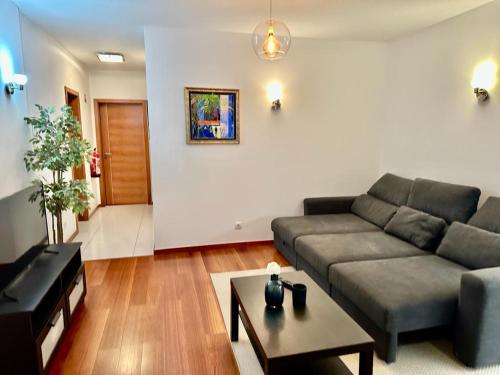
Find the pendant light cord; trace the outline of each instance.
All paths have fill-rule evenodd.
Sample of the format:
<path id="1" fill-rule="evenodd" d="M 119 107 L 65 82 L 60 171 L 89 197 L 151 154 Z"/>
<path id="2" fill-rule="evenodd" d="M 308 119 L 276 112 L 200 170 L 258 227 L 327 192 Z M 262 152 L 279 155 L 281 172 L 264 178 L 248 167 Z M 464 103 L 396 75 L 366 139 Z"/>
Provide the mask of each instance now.
<path id="1" fill-rule="evenodd" d="M 270 0 L 270 20 L 272 20 L 272 0 Z"/>

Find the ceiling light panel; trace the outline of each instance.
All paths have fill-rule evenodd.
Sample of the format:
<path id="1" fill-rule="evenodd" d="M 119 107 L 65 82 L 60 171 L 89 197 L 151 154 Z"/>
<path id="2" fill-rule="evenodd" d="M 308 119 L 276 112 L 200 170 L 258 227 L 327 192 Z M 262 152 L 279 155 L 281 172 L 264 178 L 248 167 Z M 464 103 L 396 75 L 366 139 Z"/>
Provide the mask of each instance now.
<path id="1" fill-rule="evenodd" d="M 122 54 L 116 53 L 110 53 L 105 52 L 101 53 L 96 54 L 99 60 L 100 61 L 106 63 L 123 63 L 124 61 L 124 57 Z"/>

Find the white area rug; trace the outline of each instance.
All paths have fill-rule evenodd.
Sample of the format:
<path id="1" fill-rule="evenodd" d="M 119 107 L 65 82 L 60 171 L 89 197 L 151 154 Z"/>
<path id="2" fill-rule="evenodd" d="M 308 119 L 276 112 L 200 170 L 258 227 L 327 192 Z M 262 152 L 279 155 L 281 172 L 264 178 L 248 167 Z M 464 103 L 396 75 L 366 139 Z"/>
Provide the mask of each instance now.
<path id="1" fill-rule="evenodd" d="M 443 374 L 458 375 L 466 374 L 477 375 L 485 375 L 500 374 L 500 366 L 494 366 L 475 370 L 467 368 L 463 365 L 453 356 L 451 342 L 443 341 L 428 342 L 400 345 L 396 363 L 388 365 L 374 356 L 374 375 L 381 375 L 439 375 Z M 229 333 L 230 319 L 230 278 L 265 274 L 265 269 L 258 269 L 245 271 L 218 273 L 211 274 L 212 281 L 223 316 L 226 329 Z M 231 343 L 234 354 L 241 374 L 246 375 L 264 374 L 243 326 L 240 320 L 239 341 Z M 341 356 L 342 360 L 354 374 L 358 374 L 358 355 Z M 282 272 L 294 271 L 293 267 L 282 268 Z"/>

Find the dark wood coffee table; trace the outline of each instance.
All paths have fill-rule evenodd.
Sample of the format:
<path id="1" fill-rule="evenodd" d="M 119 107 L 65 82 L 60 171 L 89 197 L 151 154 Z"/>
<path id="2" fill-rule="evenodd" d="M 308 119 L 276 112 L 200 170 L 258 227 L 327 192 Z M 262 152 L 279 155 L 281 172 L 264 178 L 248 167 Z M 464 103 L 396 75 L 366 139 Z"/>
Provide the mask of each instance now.
<path id="1" fill-rule="evenodd" d="M 373 356 L 374 340 L 355 322 L 303 271 L 284 273 L 282 277 L 295 283 L 304 283 L 307 287 L 307 304 L 305 308 L 299 309 L 293 307 L 291 291 L 285 289 L 285 299 L 282 309 L 270 309 L 266 307 L 264 296 L 264 288 L 269 276 L 265 275 L 231 279 L 231 341 L 238 341 L 238 316 L 239 314 L 265 374 L 309 372 L 307 373 L 352 374 L 337 356 L 359 352 L 359 374 L 371 375 L 373 371 Z"/>

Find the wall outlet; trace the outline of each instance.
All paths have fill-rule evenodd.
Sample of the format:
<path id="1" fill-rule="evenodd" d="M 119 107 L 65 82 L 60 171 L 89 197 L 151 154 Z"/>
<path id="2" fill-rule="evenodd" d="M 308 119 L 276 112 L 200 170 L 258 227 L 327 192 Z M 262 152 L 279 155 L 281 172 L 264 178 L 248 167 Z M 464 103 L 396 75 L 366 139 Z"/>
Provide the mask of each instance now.
<path id="1" fill-rule="evenodd" d="M 236 221 L 234 225 L 234 229 L 237 230 L 241 230 L 242 228 L 242 222 L 240 221 Z"/>

